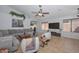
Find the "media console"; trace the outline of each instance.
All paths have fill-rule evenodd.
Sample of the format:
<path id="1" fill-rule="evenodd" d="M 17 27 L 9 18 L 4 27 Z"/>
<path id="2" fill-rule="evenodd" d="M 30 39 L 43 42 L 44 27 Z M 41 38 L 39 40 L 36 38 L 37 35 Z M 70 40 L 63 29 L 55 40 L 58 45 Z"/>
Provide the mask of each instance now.
<path id="1" fill-rule="evenodd" d="M 54 36 L 61 36 L 61 33 L 53 32 L 51 32 L 51 35 Z"/>
<path id="2" fill-rule="evenodd" d="M 49 29 L 51 29 L 51 35 L 56 36 L 61 36 L 60 30 L 61 31 L 60 27 L 60 23 L 58 22 L 54 22 L 56 23 L 49 23 Z M 53 30 L 53 31 L 52 32 L 52 30 Z"/>

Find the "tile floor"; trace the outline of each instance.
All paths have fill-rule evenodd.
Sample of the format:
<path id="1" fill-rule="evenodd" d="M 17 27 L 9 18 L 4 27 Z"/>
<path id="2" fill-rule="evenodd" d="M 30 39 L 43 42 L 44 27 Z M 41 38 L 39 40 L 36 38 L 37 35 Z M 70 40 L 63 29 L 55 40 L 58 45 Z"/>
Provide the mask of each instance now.
<path id="1" fill-rule="evenodd" d="M 64 38 L 53 36 L 52 35 L 52 39 L 48 42 L 48 46 L 47 44 L 43 49 L 41 46 L 38 52 L 39 53 L 79 53 L 79 40 L 77 39 Z"/>

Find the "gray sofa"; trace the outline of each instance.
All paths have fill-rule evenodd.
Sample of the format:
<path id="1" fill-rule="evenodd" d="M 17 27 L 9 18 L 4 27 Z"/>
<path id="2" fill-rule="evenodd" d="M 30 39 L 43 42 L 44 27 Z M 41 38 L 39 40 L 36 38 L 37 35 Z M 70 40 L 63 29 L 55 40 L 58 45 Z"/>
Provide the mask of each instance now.
<path id="1" fill-rule="evenodd" d="M 19 45 L 19 41 L 17 40 L 15 36 L 18 35 L 23 34 L 25 32 L 26 33 L 30 33 L 31 35 L 32 30 L 26 29 L 10 29 L 6 30 L 0 30 L 0 48 L 8 48 L 10 52 L 12 52 L 16 50 L 18 45 Z"/>

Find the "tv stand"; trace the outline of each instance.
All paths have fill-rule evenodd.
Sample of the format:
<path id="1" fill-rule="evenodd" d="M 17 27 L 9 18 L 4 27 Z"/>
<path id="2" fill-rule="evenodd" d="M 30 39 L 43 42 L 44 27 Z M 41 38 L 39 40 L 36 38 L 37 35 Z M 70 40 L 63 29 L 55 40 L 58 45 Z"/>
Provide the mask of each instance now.
<path id="1" fill-rule="evenodd" d="M 51 32 L 51 35 L 55 36 L 59 36 L 60 38 L 61 34 L 62 33 L 52 32 Z"/>

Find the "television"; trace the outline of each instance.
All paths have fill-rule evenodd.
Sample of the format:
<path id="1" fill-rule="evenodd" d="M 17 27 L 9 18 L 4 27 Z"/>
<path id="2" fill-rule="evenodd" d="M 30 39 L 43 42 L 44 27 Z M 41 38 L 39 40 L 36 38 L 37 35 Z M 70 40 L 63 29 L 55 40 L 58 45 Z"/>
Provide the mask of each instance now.
<path id="1" fill-rule="evenodd" d="M 58 23 L 49 23 L 49 29 L 59 29 L 60 28 L 60 24 Z"/>

